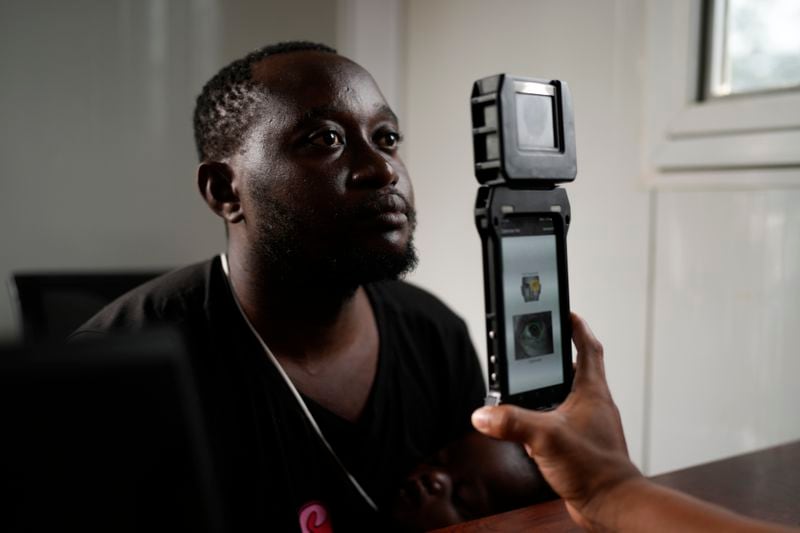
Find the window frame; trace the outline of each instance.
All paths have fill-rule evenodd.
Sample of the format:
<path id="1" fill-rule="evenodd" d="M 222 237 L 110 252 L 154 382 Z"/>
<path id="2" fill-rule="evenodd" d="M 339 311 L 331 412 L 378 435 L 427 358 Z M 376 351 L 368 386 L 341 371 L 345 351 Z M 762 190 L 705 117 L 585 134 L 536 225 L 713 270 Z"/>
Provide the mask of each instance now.
<path id="1" fill-rule="evenodd" d="M 737 95 L 700 100 L 701 74 L 706 62 L 702 28 L 705 2 L 701 0 L 647 0 L 647 38 L 645 56 L 645 174 L 648 184 L 655 187 L 694 184 L 743 184 L 748 186 L 785 185 L 800 185 L 800 90 L 787 90 Z"/>

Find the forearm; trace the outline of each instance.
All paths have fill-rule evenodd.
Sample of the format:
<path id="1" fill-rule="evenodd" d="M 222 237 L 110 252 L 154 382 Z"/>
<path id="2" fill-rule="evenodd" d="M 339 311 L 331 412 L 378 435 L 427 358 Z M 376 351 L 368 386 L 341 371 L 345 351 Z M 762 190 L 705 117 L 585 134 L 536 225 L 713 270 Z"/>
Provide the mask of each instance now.
<path id="1" fill-rule="evenodd" d="M 677 532 L 686 533 L 716 531 L 723 531 L 736 533 L 775 532 L 785 532 L 797 530 L 753 520 L 719 507 L 656 484 L 644 478 L 628 481 L 616 490 L 610 492 L 602 502 L 593 502 L 592 506 L 598 511 L 592 516 L 587 516 L 595 531 L 672 533 Z"/>

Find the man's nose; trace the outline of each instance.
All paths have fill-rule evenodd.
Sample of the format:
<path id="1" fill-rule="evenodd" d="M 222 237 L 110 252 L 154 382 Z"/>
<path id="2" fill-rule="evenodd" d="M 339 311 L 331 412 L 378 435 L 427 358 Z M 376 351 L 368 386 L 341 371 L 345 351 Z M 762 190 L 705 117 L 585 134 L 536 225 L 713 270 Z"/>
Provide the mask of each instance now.
<path id="1" fill-rule="evenodd" d="M 354 148 L 351 162 L 352 166 L 350 180 L 352 185 L 357 188 L 369 188 L 380 189 L 397 183 L 399 176 L 395 168 L 379 150 L 365 142 Z"/>

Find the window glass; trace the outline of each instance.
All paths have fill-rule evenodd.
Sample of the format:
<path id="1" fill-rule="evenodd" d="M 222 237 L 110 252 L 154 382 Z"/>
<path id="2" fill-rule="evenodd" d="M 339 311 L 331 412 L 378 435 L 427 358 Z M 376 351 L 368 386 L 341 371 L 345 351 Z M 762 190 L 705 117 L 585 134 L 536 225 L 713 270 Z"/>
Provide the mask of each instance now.
<path id="1" fill-rule="evenodd" d="M 709 29 L 711 33 L 711 56 L 708 89 L 709 96 L 713 97 L 734 94 L 786 88 L 800 85 L 800 0 L 714 0 Z"/>

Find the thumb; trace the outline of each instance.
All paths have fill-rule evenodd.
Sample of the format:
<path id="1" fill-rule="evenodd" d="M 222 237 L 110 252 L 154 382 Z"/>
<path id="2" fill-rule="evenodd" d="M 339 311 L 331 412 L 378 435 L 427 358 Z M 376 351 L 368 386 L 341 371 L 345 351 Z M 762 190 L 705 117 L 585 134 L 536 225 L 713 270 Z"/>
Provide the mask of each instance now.
<path id="1" fill-rule="evenodd" d="M 503 405 L 491 407 L 483 407 L 476 410 L 472 416 L 472 422 L 475 429 L 489 436 L 500 439 L 529 444 L 531 443 L 534 435 L 541 427 L 547 424 L 547 414 L 528 410 L 512 405 Z"/>

